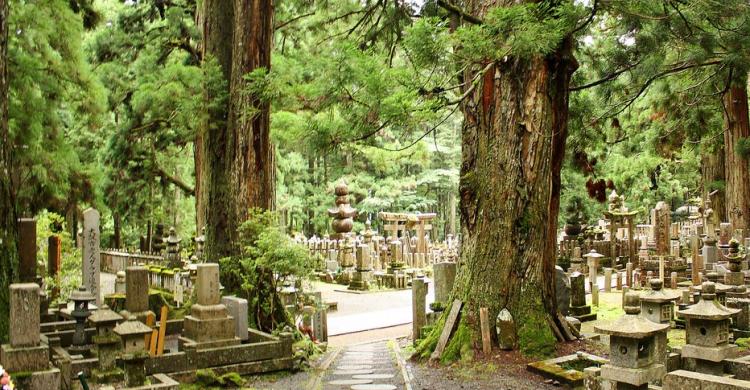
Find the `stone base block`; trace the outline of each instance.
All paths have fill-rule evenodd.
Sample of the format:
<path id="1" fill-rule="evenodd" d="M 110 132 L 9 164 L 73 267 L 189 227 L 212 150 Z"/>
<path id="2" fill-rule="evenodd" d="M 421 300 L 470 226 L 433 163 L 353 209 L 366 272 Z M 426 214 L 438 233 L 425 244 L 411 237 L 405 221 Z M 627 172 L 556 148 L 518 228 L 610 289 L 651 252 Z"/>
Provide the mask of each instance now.
<path id="1" fill-rule="evenodd" d="M 226 306 L 222 304 L 210 305 L 206 305 L 194 304 L 191 308 L 191 315 L 196 318 L 201 320 L 214 319 L 220 319 L 228 317 L 228 312 Z"/>
<path id="2" fill-rule="evenodd" d="M 183 335 L 192 340 L 198 342 L 204 342 L 229 339 L 235 339 L 235 328 L 234 319 L 229 316 L 223 318 L 205 319 L 200 319 L 190 315 L 185 317 L 183 324 Z"/>
<path id="3" fill-rule="evenodd" d="M 667 390 L 700 389 L 744 390 L 750 389 L 750 384 L 746 381 L 719 376 L 706 375 L 683 370 L 678 370 L 669 374 L 664 377 L 662 389 Z"/>
<path id="4" fill-rule="evenodd" d="M 648 367 L 638 369 L 618 367 L 607 364 L 601 366 L 601 377 L 613 381 L 638 386 L 660 379 L 666 374 L 666 370 L 664 364 L 654 364 Z"/>
<path id="5" fill-rule="evenodd" d="M 12 377 L 16 389 L 33 390 L 42 390 L 59 389 L 61 385 L 61 376 L 60 369 L 55 368 L 45 370 L 19 374 L 11 372 Z"/>
<path id="6" fill-rule="evenodd" d="M 732 345 L 728 344 L 720 347 L 706 347 L 689 344 L 687 344 L 682 347 L 682 351 L 681 353 L 683 358 L 694 358 L 700 360 L 705 360 L 713 362 L 720 362 L 725 359 L 735 357 L 737 353 L 738 349 L 737 345 Z"/>
<path id="7" fill-rule="evenodd" d="M 43 344 L 35 347 L 27 347 L 15 348 L 7 344 L 0 345 L 0 363 L 6 371 L 13 372 L 43 371 L 49 369 L 49 347 Z"/>
<path id="8" fill-rule="evenodd" d="M 578 315 L 571 316 L 581 322 L 585 322 L 592 321 L 596 320 L 598 314 L 594 313 L 588 313 L 590 314 Z"/>
<path id="9" fill-rule="evenodd" d="M 591 306 L 587 305 L 585 306 L 571 306 L 569 309 L 570 313 L 575 317 L 575 316 L 579 316 L 586 315 L 591 313 Z"/>
<path id="10" fill-rule="evenodd" d="M 349 290 L 362 291 L 368 291 L 369 289 L 370 284 L 368 281 L 364 280 L 356 280 L 356 279 L 351 281 L 348 287 Z"/>
<path id="11" fill-rule="evenodd" d="M 125 374 L 123 370 L 119 368 L 114 368 L 108 371 L 104 371 L 97 369 L 93 369 L 91 375 L 92 379 L 98 383 L 109 383 L 120 382 L 125 380 Z"/>

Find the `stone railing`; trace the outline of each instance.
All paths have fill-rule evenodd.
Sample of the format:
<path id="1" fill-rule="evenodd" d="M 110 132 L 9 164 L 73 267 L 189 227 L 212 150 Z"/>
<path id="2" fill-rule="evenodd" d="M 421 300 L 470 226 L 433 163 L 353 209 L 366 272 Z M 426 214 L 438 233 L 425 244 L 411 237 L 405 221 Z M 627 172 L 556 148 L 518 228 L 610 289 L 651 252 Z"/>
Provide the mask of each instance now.
<path id="1" fill-rule="evenodd" d="M 165 259 L 162 255 L 154 253 L 131 253 L 124 250 L 116 249 L 106 249 L 100 251 L 101 265 L 101 272 L 116 273 L 120 271 L 125 271 L 126 268 L 130 266 L 141 265 L 161 265 L 165 263 Z"/>

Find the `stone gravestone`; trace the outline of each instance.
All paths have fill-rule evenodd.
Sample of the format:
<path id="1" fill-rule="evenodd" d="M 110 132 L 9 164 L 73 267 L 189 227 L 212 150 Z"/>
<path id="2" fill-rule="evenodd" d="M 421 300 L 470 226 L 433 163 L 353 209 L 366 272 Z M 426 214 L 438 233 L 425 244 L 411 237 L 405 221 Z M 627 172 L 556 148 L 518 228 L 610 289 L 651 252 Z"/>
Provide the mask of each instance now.
<path id="1" fill-rule="evenodd" d="M 101 305 L 100 278 L 100 232 L 99 227 L 100 219 L 100 215 L 98 211 L 92 208 L 88 208 L 83 213 L 83 268 L 83 279 L 83 286 L 96 297 L 96 304 Z"/>
<path id="2" fill-rule="evenodd" d="M 10 284 L 9 344 L 3 344 L 0 348 L 0 364 L 10 373 L 23 374 L 14 377 L 16 388 L 33 390 L 54 389 L 60 388 L 60 370 L 55 368 L 50 368 L 49 361 L 49 347 L 40 340 L 40 290 L 39 285 L 32 283 Z"/>
<path id="3" fill-rule="evenodd" d="M 21 282 L 26 282 L 31 283 L 36 282 L 37 275 L 36 272 L 37 267 L 36 258 L 36 220 L 32 218 L 20 218 L 18 221 L 19 236 L 18 237 L 19 261 L 19 278 Z"/>
<path id="4" fill-rule="evenodd" d="M 245 299 L 232 296 L 226 296 L 221 298 L 221 303 L 225 305 L 232 317 L 234 317 L 236 330 L 235 335 L 241 340 L 245 341 L 249 339 L 248 326 L 248 301 Z"/>
<path id="5" fill-rule="evenodd" d="M 61 266 L 61 239 L 58 235 L 53 235 L 48 238 L 48 253 L 47 276 L 58 282 L 58 277 Z M 55 286 L 52 288 L 51 297 L 54 300 L 59 294 L 59 288 Z"/>
<path id="6" fill-rule="evenodd" d="M 560 266 L 556 266 L 556 277 L 555 282 L 556 290 L 557 306 L 559 310 L 564 316 L 568 316 L 570 301 L 570 281 L 564 271 Z"/>
<path id="7" fill-rule="evenodd" d="M 125 290 L 126 294 L 126 310 L 140 320 L 144 322 L 149 310 L 149 302 L 148 304 L 149 294 L 148 271 L 144 266 L 131 266 L 126 269 L 126 275 L 125 280 L 126 286 Z"/>
<path id="8" fill-rule="evenodd" d="M 450 294 L 455 280 L 456 272 L 456 263 L 448 262 L 441 262 L 433 265 L 435 297 L 435 301 L 440 302 L 447 305 Z"/>

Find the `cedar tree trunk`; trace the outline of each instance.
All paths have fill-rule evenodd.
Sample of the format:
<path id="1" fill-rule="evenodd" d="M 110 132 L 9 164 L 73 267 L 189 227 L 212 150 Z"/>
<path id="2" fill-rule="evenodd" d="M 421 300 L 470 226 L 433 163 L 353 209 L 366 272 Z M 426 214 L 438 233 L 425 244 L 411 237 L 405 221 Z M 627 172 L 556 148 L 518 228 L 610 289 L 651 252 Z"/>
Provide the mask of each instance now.
<path id="1" fill-rule="evenodd" d="M 443 355 L 442 360 L 450 360 L 470 342 L 476 350 L 481 346 L 479 308 L 489 308 L 490 329 L 494 329 L 496 315 L 506 307 L 514 319 L 517 345 L 526 355 L 549 354 L 552 350 L 561 326 L 556 306 L 554 279 L 557 221 L 559 208 L 560 174 L 567 134 L 569 78 L 578 65 L 571 53 L 571 39 L 565 39 L 558 50 L 546 57 L 538 56 L 528 59 L 510 57 L 493 63 L 482 76 L 482 81 L 462 104 L 464 119 L 462 138 L 462 161 L 459 188 L 461 225 L 463 241 L 459 268 L 451 296 L 464 302 L 459 324 Z M 471 0 L 466 2 L 466 11 L 480 19 L 493 7 L 517 4 L 513 0 Z M 462 80 L 473 80 L 479 66 L 463 72 Z M 430 344 L 429 338 L 421 347 Z"/>
<path id="2" fill-rule="evenodd" d="M 273 4 L 267 0 L 205 0 L 202 14 L 204 34 L 204 58 L 214 58 L 220 66 L 227 87 L 228 101 L 226 106 L 209 110 L 206 126 L 197 139 L 201 142 L 197 154 L 200 189 L 197 196 L 206 227 L 206 256 L 211 261 L 240 253 L 237 227 L 247 219 L 249 208 L 272 209 L 274 199 L 274 172 L 273 149 L 270 143 L 269 127 L 270 108 L 268 103 L 245 91 L 247 83 L 243 77 L 257 68 L 270 68 Z M 209 95 L 206 99 L 216 98 Z"/>
<path id="3" fill-rule="evenodd" d="M 718 221 L 726 221 L 726 209 L 725 190 L 724 186 L 725 182 L 725 175 L 724 150 L 723 145 L 719 145 L 710 150 L 704 151 L 701 157 L 701 173 L 704 191 L 703 192 L 704 199 L 708 199 L 711 192 L 718 190 L 715 195 L 710 196 L 711 203 L 711 207 Z"/>
<path id="4" fill-rule="evenodd" d="M 10 135 L 8 125 L 8 108 L 9 88 L 7 55 L 8 35 L 8 19 L 9 13 L 8 0 L 0 0 L 0 342 L 7 343 L 9 331 L 9 286 L 17 276 L 18 258 L 17 238 L 18 240 L 14 191 L 11 187 L 10 173 L 12 172 Z"/>
<path id="5" fill-rule="evenodd" d="M 748 115 L 747 76 L 743 74 L 730 82 L 732 83 L 724 94 L 722 99 L 724 108 L 724 140 L 726 191 L 726 211 L 728 219 L 734 229 L 747 229 L 750 216 L 750 175 L 748 171 L 748 160 L 739 155 L 736 150 L 736 146 L 739 140 L 750 136 L 750 119 Z"/>

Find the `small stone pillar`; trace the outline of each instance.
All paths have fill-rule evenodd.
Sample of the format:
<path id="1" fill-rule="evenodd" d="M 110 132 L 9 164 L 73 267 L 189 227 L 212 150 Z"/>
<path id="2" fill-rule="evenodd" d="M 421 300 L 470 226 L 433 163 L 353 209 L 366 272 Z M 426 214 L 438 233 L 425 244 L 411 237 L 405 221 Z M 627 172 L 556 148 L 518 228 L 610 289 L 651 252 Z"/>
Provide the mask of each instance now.
<path id="1" fill-rule="evenodd" d="M 420 338 L 421 329 L 426 325 L 426 297 L 428 289 L 428 285 L 423 278 L 415 278 L 412 282 L 412 313 L 413 317 L 412 326 L 412 339 L 415 346 Z"/>
<path id="2" fill-rule="evenodd" d="M 686 319 L 686 344 L 682 349 L 682 359 L 688 358 L 695 359 L 697 372 L 714 375 L 723 375 L 723 360 L 735 356 L 738 346 L 729 344 L 729 330 L 730 318 L 738 313 L 739 309 L 729 309 L 719 303 L 716 299 L 716 288 L 713 282 L 704 282 L 702 285 L 701 298 L 699 302 L 683 310 L 677 312 Z"/>
<path id="3" fill-rule="evenodd" d="M 671 272 L 670 277 L 670 288 L 672 289 L 676 289 L 678 288 L 678 284 L 677 279 L 678 275 L 677 272 Z"/>
<path id="4" fill-rule="evenodd" d="M 611 292 L 612 276 L 612 269 L 610 268 L 605 268 L 604 271 L 604 291 L 607 292 Z"/>
<path id="5" fill-rule="evenodd" d="M 597 332 L 610 335 L 610 363 L 601 366 L 601 378 L 614 382 L 617 389 L 648 389 L 649 382 L 659 380 L 667 373 L 663 360 L 666 355 L 666 335 L 669 328 L 668 324 L 658 324 L 639 316 L 641 309 L 637 293 L 631 292 L 625 295 L 625 304 L 624 309 L 626 314 L 612 324 L 594 327 Z"/>
<path id="6" fill-rule="evenodd" d="M 51 295 L 51 301 L 54 301 L 59 295 L 59 272 L 61 268 L 61 238 L 57 235 L 53 235 L 48 238 L 48 253 L 47 272 L 47 276 L 53 279 L 57 285 L 52 288 Z"/>
<path id="7" fill-rule="evenodd" d="M 96 333 L 92 338 L 96 348 L 98 359 L 98 368 L 93 369 L 92 376 L 98 383 L 107 383 L 124 380 L 124 372 L 116 366 L 116 358 L 122 346 L 120 337 L 114 333 L 114 329 L 117 324 L 123 320 L 123 317 L 111 310 L 107 305 L 103 305 L 89 316 L 88 320 L 96 329 Z"/>
<path id="8" fill-rule="evenodd" d="M 629 261 L 626 265 L 626 273 L 625 277 L 626 279 L 626 284 L 629 288 L 633 286 L 633 263 Z"/>
<path id="9" fill-rule="evenodd" d="M 114 328 L 113 332 L 122 338 L 123 351 L 121 358 L 124 368 L 125 376 L 125 380 L 128 387 L 136 387 L 144 385 L 146 377 L 144 362 L 148 356 L 145 346 L 145 335 L 152 333 L 152 329 L 138 320 L 131 314 L 127 321 L 120 323 Z"/>
<path id="10" fill-rule="evenodd" d="M 224 296 L 221 300 L 221 304 L 225 305 L 230 314 L 235 320 L 235 335 L 242 341 L 248 340 L 249 336 L 248 325 L 248 301 L 245 299 L 232 296 Z"/>
<path id="11" fill-rule="evenodd" d="M 621 272 L 617 272 L 616 275 L 616 288 L 618 291 L 622 290 L 623 286 L 623 273 Z"/>
<path id="12" fill-rule="evenodd" d="M 641 312 L 642 316 L 655 323 L 670 324 L 674 316 L 674 303 L 679 297 L 666 294 L 662 288 L 663 283 L 660 279 L 655 278 L 650 281 L 651 287 L 651 291 L 641 298 Z"/>

